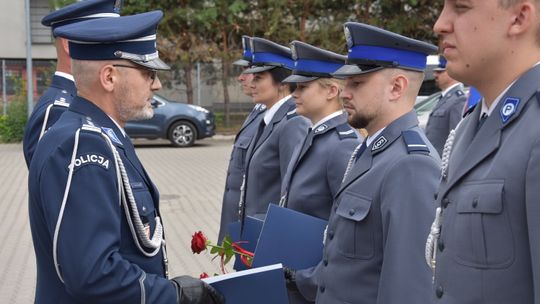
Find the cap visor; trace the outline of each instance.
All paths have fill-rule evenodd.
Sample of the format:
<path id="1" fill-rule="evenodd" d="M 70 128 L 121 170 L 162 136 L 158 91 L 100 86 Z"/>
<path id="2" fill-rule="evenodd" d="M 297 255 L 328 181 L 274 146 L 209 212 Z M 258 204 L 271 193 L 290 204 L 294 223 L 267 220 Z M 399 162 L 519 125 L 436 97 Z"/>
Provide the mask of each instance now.
<path id="1" fill-rule="evenodd" d="M 247 69 L 242 72 L 242 74 L 251 74 L 258 73 L 270 70 L 276 68 L 276 66 L 254 66 L 252 67 Z"/>
<path id="2" fill-rule="evenodd" d="M 383 69 L 383 67 L 377 67 L 369 69 L 363 70 L 358 66 L 356 65 L 344 65 L 333 73 L 331 75 L 334 77 L 339 78 L 357 75 L 364 74 L 371 72 L 377 71 Z"/>
<path id="3" fill-rule="evenodd" d="M 247 67 L 251 65 L 252 64 L 248 61 L 243 59 L 240 59 L 235 61 L 231 64 L 238 66 Z"/>
<path id="4" fill-rule="evenodd" d="M 171 69 L 169 65 L 168 65 L 159 58 L 157 58 L 149 61 L 145 61 L 129 60 L 132 61 L 132 62 L 147 68 L 157 70 L 169 70 Z"/>
<path id="5" fill-rule="evenodd" d="M 284 83 L 303 83 L 312 81 L 318 79 L 319 77 L 310 76 L 296 75 L 290 75 L 281 82 Z"/>
<path id="6" fill-rule="evenodd" d="M 442 68 L 436 67 L 438 68 L 434 68 L 433 71 L 445 71 L 446 69 L 447 68 Z"/>

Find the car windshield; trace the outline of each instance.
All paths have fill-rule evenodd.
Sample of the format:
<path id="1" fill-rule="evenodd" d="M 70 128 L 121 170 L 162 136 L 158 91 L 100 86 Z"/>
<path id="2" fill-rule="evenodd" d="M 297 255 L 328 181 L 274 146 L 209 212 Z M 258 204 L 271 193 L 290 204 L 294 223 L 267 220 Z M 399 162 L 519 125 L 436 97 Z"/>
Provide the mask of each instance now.
<path id="1" fill-rule="evenodd" d="M 415 104 L 414 108 L 417 113 L 419 116 L 427 112 L 430 112 L 435 105 L 436 103 L 439 99 L 441 95 L 441 92 L 438 92 L 431 95 L 425 99 Z"/>

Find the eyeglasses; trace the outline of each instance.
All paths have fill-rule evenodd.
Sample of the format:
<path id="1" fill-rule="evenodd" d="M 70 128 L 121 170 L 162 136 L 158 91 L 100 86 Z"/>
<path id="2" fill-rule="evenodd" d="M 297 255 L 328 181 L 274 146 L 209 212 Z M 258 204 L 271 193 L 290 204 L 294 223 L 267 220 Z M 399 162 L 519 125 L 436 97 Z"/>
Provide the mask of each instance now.
<path id="1" fill-rule="evenodd" d="M 136 69 L 146 71 L 150 73 L 149 75 L 151 75 L 148 77 L 152 80 L 151 84 L 152 86 L 154 82 L 157 77 L 157 70 L 142 67 L 127 65 L 117 64 L 113 64 L 114 67 L 120 67 Z"/>

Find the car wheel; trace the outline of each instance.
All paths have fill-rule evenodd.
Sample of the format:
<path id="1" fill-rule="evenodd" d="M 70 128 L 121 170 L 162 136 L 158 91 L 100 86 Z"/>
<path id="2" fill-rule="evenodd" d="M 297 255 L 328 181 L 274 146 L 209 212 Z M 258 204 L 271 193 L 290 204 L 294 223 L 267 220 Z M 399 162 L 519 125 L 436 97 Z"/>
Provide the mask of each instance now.
<path id="1" fill-rule="evenodd" d="M 194 125 L 186 121 L 178 121 L 173 124 L 170 128 L 168 134 L 168 138 L 171 142 L 173 146 L 182 147 L 188 147 L 194 144 L 197 137 L 197 131 Z"/>

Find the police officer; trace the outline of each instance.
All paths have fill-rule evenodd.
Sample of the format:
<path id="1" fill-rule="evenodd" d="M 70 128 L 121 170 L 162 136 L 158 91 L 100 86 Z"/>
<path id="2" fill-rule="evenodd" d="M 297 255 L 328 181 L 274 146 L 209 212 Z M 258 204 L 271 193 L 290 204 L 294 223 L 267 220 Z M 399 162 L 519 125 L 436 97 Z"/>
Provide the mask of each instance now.
<path id="1" fill-rule="evenodd" d="M 255 135 L 248 148 L 246 165 L 244 177 L 244 190 L 240 198 L 239 208 L 241 218 L 247 215 L 263 218 L 270 203 L 278 204 L 280 199 L 280 192 L 281 184 L 294 149 L 305 136 L 309 127 L 308 119 L 297 115 L 295 102 L 291 95 L 294 85 L 281 82 L 291 74 L 294 62 L 291 57 L 290 49 L 265 39 L 253 37 L 251 41 L 253 67 L 243 72 L 254 74 L 254 78 L 252 82 L 253 97 L 255 102 L 264 104 L 267 109 Z"/>
<path id="2" fill-rule="evenodd" d="M 301 144 L 296 147 L 282 183 L 280 205 L 307 214 L 327 220 L 330 214 L 334 196 L 339 188 L 349 160 L 353 151 L 361 142 L 357 133 L 347 122 L 347 113 L 344 112 L 341 100 L 339 96 L 343 88 L 343 80 L 335 79 L 330 75 L 345 64 L 346 56 L 341 55 L 321 49 L 299 41 L 294 41 L 290 44 L 295 66 L 292 75 L 283 81 L 296 83 L 297 87 L 293 93 L 297 106 L 297 113 L 309 119 L 312 124 L 306 137 Z M 295 290 L 289 290 L 289 303 L 309 303 Z"/>
<path id="3" fill-rule="evenodd" d="M 443 158 L 443 178 L 437 196 L 437 204 L 440 208 L 439 221 L 432 226 L 434 232 L 441 232 L 437 242 L 436 233 L 430 235 L 431 263 L 435 268 L 431 303 L 460 304 L 491 304 L 514 303 L 527 304 L 540 303 L 540 204 L 540 120 L 540 83 L 539 2 L 531 0 L 472 0 L 456 5 L 455 1 L 445 1 L 443 10 L 434 27 L 435 32 L 440 35 L 443 52 L 448 61 L 447 71 L 453 78 L 475 86 L 484 98 L 449 137 L 447 148 L 450 152 L 448 164 Z"/>
<path id="4" fill-rule="evenodd" d="M 266 108 L 265 104 L 256 104 L 247 117 L 235 138 L 227 172 L 227 176 L 223 198 L 221 216 L 221 221 L 218 239 L 219 244 L 227 232 L 227 225 L 238 220 L 238 204 L 240 197 L 240 190 L 244 171 L 244 167 L 247 151 L 249 144 L 256 132 Z M 250 46 L 250 37 L 242 36 L 243 52 L 243 58 L 238 60 L 233 63 L 246 69 L 250 67 L 252 58 Z M 237 77 L 242 87 L 243 93 L 252 98 L 251 82 L 253 78 L 253 74 L 248 74 L 242 73 Z"/>
<path id="5" fill-rule="evenodd" d="M 221 296 L 211 287 L 200 280 L 186 276 L 168 279 L 164 234 L 159 209 L 159 193 L 137 157 L 133 146 L 122 128 L 128 120 L 147 119 L 153 116 L 151 103 L 153 91 L 160 89 L 161 85 L 156 73 L 170 68 L 159 59 L 156 44 L 157 25 L 162 16 L 161 10 L 131 16 L 92 20 L 63 26 L 55 29 L 55 35 L 68 39 L 73 72 L 78 92 L 69 108 L 44 136 L 38 145 L 29 173 L 29 208 L 31 228 L 37 262 L 37 274 L 36 303 L 223 303 Z"/>
<path id="6" fill-rule="evenodd" d="M 422 258 L 424 237 L 433 218 L 433 192 L 438 183 L 440 161 L 438 155 L 418 126 L 418 121 L 413 106 L 423 80 L 427 55 L 438 51 L 435 46 L 368 25 L 357 23 L 345 23 L 348 50 L 348 64 L 337 71 L 333 75 L 346 77 L 346 84 L 343 92 L 344 106 L 349 115 L 349 123 L 356 128 L 365 127 L 369 135 L 363 143 L 354 152 L 344 180 L 336 194 L 327 229 L 322 259 L 317 268 L 288 273 L 289 286 L 295 283 L 303 295 L 317 303 L 353 303 L 357 304 L 429 303 L 431 275 Z"/>
<path id="7" fill-rule="evenodd" d="M 74 80 L 71 74 L 71 58 L 70 60 L 67 40 L 54 36 L 57 55 L 57 70 L 54 74 L 51 85 L 38 101 L 25 127 L 23 142 L 23 150 L 26 163 L 28 168 L 39 140 L 48 129 L 51 126 L 57 121 L 61 114 L 65 111 L 76 94 L 76 90 Z M 62 8 L 49 14 L 42 19 L 42 24 L 51 28 L 53 31 L 60 26 L 74 23 L 85 20 L 106 17 L 118 17 L 121 7 L 121 1 L 109 0 L 89 0 L 72 4 Z"/>
<path id="8" fill-rule="evenodd" d="M 281 191 L 282 198 L 281 205 L 307 214 L 327 220 L 330 214 L 333 198 L 339 187 L 349 159 L 354 149 L 360 142 L 358 134 L 347 122 L 347 115 L 344 111 L 339 95 L 343 88 L 343 81 L 332 78 L 331 74 L 344 65 L 346 56 L 333 53 L 299 41 L 292 41 L 291 48 L 295 62 L 295 68 L 292 75 L 283 81 L 295 83 L 297 87 L 293 94 L 296 104 L 297 113 L 309 119 L 312 124 L 306 137 L 296 148 L 283 180 Z"/>
<path id="9" fill-rule="evenodd" d="M 437 85 L 442 91 L 441 97 L 431 112 L 426 126 L 426 130 L 425 134 L 440 155 L 442 155 L 444 144 L 449 134 L 458 124 L 462 117 L 467 97 L 463 90 L 463 84 L 450 77 L 446 71 L 446 60 L 443 56 L 439 56 L 439 64 L 434 70 L 435 81 Z"/>

